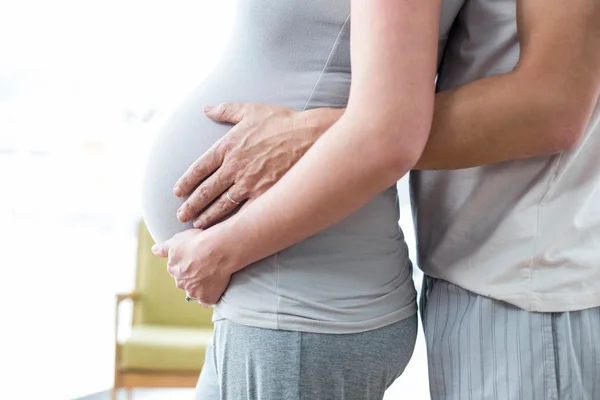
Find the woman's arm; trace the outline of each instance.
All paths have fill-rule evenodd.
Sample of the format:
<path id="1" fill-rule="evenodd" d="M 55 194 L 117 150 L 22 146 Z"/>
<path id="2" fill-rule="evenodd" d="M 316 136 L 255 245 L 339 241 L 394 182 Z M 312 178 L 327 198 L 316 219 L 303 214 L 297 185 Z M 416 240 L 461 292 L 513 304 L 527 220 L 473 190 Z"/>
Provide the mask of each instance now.
<path id="1" fill-rule="evenodd" d="M 229 252 L 222 256 L 221 267 L 233 272 L 323 230 L 355 211 L 379 193 L 391 186 L 415 165 L 426 143 L 432 120 L 440 5 L 440 0 L 352 0 L 351 48 L 353 77 L 348 107 L 344 114 L 315 144 L 297 164 L 274 186 L 240 213 L 211 229 L 213 239 L 220 242 Z"/>

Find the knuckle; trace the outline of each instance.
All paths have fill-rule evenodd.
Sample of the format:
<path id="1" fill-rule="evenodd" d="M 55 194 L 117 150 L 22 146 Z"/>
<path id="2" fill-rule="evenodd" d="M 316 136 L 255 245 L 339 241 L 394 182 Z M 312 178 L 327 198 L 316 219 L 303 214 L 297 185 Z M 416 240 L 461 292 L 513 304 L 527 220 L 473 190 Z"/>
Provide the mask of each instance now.
<path id="1" fill-rule="evenodd" d="M 198 196 L 200 200 L 204 201 L 208 201 L 213 198 L 212 197 L 212 189 L 206 185 L 203 185 L 199 187 L 198 192 Z"/>
<path id="2" fill-rule="evenodd" d="M 222 117 L 227 117 L 231 111 L 231 103 L 229 102 L 224 102 L 220 104 L 219 109 L 219 115 Z"/>
<path id="3" fill-rule="evenodd" d="M 215 177 L 218 179 L 219 185 L 217 185 L 223 188 L 228 187 L 229 187 L 235 183 L 236 179 L 236 173 L 227 165 L 225 166 L 224 166 L 220 172 L 218 177 Z"/>
<path id="4" fill-rule="evenodd" d="M 244 123 L 250 128 L 255 128 L 260 125 L 264 122 L 263 120 L 254 115 L 249 115 L 244 118 Z"/>
<path id="5" fill-rule="evenodd" d="M 183 280 L 176 280 L 176 287 L 181 290 L 184 290 L 185 288 L 185 281 Z"/>
<path id="6" fill-rule="evenodd" d="M 205 294 L 201 294 L 197 299 L 199 300 L 201 304 L 206 305 L 211 305 L 213 304 Z"/>
<path id="7" fill-rule="evenodd" d="M 228 200 L 227 199 L 219 202 L 218 201 L 216 213 L 218 215 L 214 215 L 215 217 L 218 216 L 222 216 L 232 210 L 236 205 Z"/>
<path id="8" fill-rule="evenodd" d="M 203 176 L 203 169 L 204 171 L 202 164 L 197 162 L 192 166 L 190 173 L 191 176 L 197 179 L 201 179 Z"/>
<path id="9" fill-rule="evenodd" d="M 192 215 L 196 213 L 197 207 L 194 201 L 187 201 L 185 204 L 186 213 L 189 215 L 191 214 Z"/>
<path id="10" fill-rule="evenodd" d="M 168 272 L 170 276 L 175 277 L 175 265 L 170 262 L 168 262 L 167 267 L 167 272 Z"/>
<path id="11" fill-rule="evenodd" d="M 233 174 L 237 174 L 244 170 L 244 162 L 240 159 L 239 155 L 238 157 L 233 157 L 228 166 L 228 171 Z"/>
<path id="12" fill-rule="evenodd" d="M 174 267 L 178 266 L 180 261 L 181 257 L 178 253 L 176 248 L 174 247 L 173 247 L 169 249 L 168 256 L 169 261 L 168 263 Z"/>
<path id="13" fill-rule="evenodd" d="M 200 221 L 200 225 L 202 228 L 206 228 L 211 226 L 212 225 L 216 222 L 218 218 L 215 211 L 211 211 L 206 213 Z"/>
<path id="14" fill-rule="evenodd" d="M 231 168 L 236 171 L 240 171 L 244 169 L 246 163 L 243 159 L 243 155 L 241 151 L 238 151 L 233 154 L 231 158 L 231 163 L 230 168 Z"/>
<path id="15" fill-rule="evenodd" d="M 219 143 L 219 152 L 222 154 L 227 154 L 231 153 L 236 146 L 235 140 L 231 139 L 225 139 Z"/>
<path id="16" fill-rule="evenodd" d="M 249 196 L 252 191 L 253 187 L 253 185 L 247 180 L 243 180 L 236 185 L 236 192 L 240 197 L 245 198 Z"/>

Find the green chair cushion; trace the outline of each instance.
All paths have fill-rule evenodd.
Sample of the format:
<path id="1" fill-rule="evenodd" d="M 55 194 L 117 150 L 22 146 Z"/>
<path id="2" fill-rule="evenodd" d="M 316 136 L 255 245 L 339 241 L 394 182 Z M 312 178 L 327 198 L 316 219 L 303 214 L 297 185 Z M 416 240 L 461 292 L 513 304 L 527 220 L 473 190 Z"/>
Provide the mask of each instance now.
<path id="1" fill-rule="evenodd" d="M 213 328 L 199 328 L 145 325 L 134 325 L 130 337 L 120 345 L 121 358 L 121 369 L 126 370 L 169 371 L 200 371 L 204 362 L 205 350 L 211 339 L 213 332 Z"/>

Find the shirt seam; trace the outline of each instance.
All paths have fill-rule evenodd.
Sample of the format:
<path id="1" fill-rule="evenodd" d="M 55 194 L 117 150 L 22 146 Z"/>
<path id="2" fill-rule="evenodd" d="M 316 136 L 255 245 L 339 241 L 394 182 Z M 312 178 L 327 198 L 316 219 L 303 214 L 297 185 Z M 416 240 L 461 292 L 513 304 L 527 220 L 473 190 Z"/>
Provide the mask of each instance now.
<path id="1" fill-rule="evenodd" d="M 316 80 L 314 85 L 303 107 L 302 106 L 302 111 L 306 110 L 325 72 L 338 45 L 343 31 L 349 21 L 350 17 L 350 13 L 349 12 L 344 22 L 340 28 L 338 33 L 334 41 L 320 73 Z"/>
<path id="2" fill-rule="evenodd" d="M 537 205 L 535 233 L 533 244 L 533 253 L 528 264 L 528 284 L 529 288 L 528 292 L 529 302 L 529 309 L 533 309 L 533 294 L 534 292 L 532 288 L 533 273 L 534 263 L 537 257 L 539 248 L 539 227 L 542 207 L 544 206 L 557 172 L 563 153 L 559 153 L 554 163 L 552 173 L 548 181 L 548 186 Z"/>
<path id="3" fill-rule="evenodd" d="M 276 283 L 275 292 L 277 297 L 277 301 L 275 314 L 276 320 L 276 326 L 279 331 L 280 327 L 280 311 L 281 297 L 279 289 L 280 283 L 280 269 L 278 259 L 278 253 L 275 253 L 272 260 L 274 263 L 276 270 Z"/>
<path id="4" fill-rule="evenodd" d="M 348 22 L 350 17 L 350 13 L 349 12 L 344 22 L 341 26 L 338 32 L 327 57 L 324 63 L 323 67 L 312 88 L 303 107 L 302 106 L 302 111 L 306 110 L 324 74 L 339 43 L 340 38 L 342 33 Z M 280 270 L 279 263 L 275 262 L 276 274 L 276 294 L 277 298 L 276 313 L 276 323 L 277 329 L 280 329 L 280 312 L 281 296 L 279 291 L 280 279 Z M 278 255 L 277 252 L 274 256 L 275 260 L 276 261 Z"/>

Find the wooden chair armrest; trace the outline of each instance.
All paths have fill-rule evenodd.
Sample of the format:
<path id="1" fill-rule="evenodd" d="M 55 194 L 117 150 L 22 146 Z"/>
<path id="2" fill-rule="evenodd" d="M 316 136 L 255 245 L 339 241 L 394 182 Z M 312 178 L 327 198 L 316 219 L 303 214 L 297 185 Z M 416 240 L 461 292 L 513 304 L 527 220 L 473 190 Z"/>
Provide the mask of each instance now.
<path id="1" fill-rule="evenodd" d="M 125 293 L 117 294 L 116 296 L 116 300 L 117 306 L 123 301 L 128 299 L 134 301 L 138 299 L 140 297 L 133 291 L 129 293 Z"/>
<path id="2" fill-rule="evenodd" d="M 129 300 L 134 301 L 139 299 L 139 295 L 134 291 L 127 293 L 116 294 L 115 319 L 115 331 L 114 335 L 116 344 L 118 342 L 119 320 L 119 305 L 125 300 Z"/>

